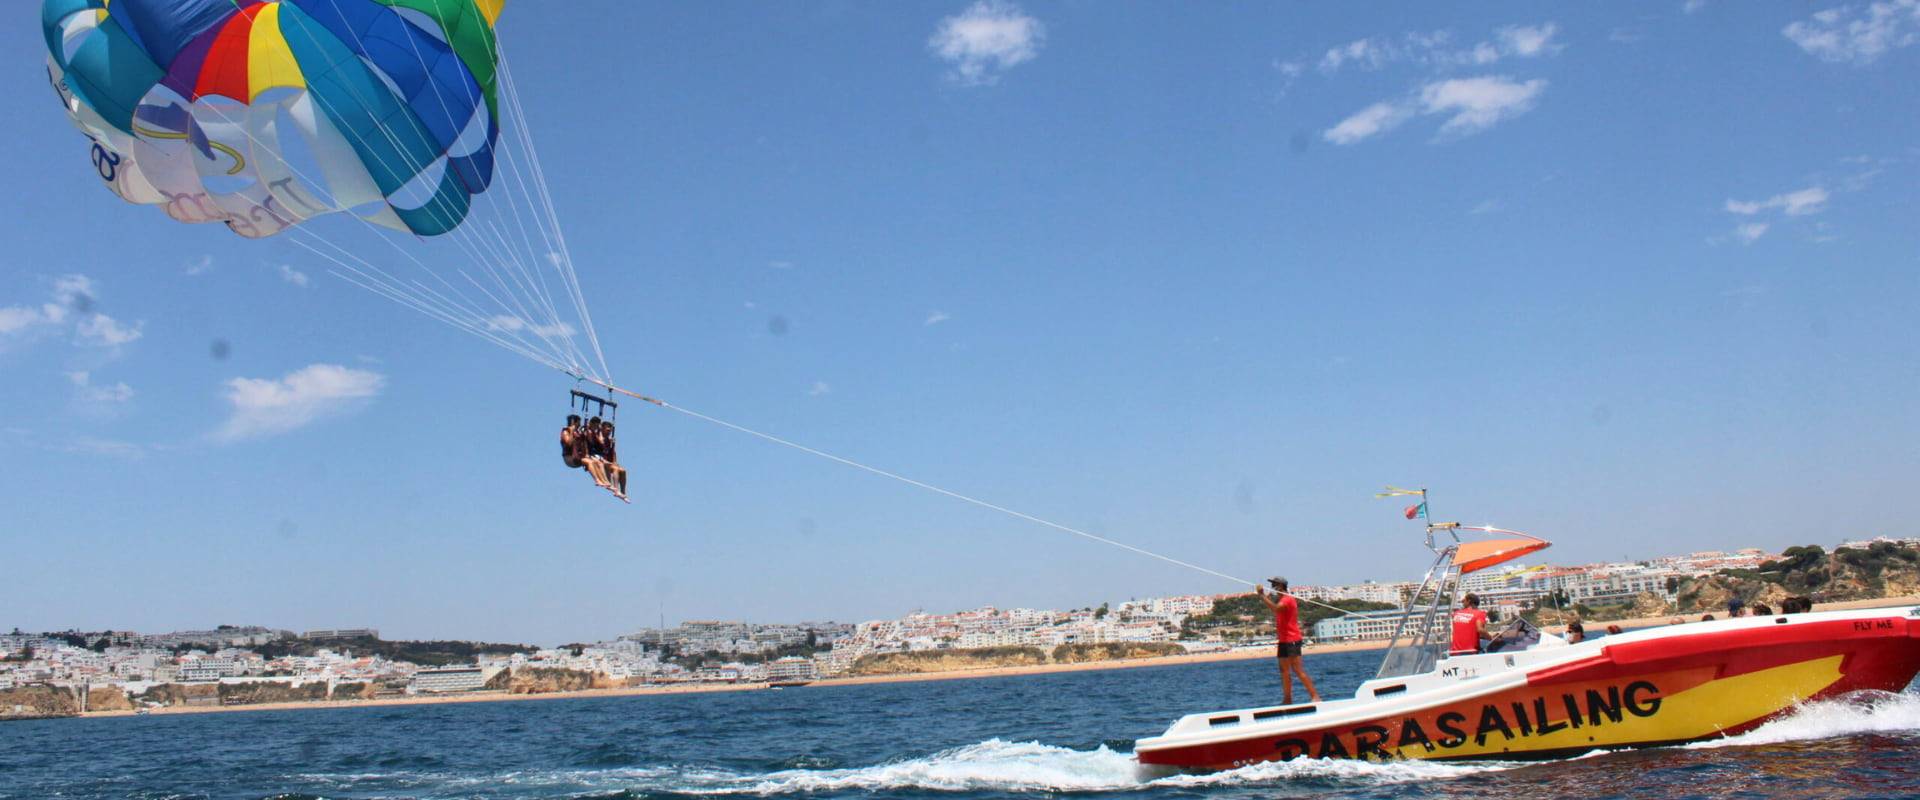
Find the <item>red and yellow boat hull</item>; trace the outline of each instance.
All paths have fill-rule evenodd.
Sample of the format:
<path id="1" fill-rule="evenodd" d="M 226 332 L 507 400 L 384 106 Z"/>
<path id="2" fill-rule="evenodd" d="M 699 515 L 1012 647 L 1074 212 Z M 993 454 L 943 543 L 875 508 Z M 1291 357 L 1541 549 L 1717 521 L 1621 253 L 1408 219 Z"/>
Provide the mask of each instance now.
<path id="1" fill-rule="evenodd" d="M 1302 758 L 1512 759 L 1557 757 L 1601 749 L 1680 743 L 1732 735 L 1752 729 L 1802 703 L 1865 689 L 1901 691 L 1920 671 L 1920 608 L 1799 615 L 1774 619 L 1745 619 L 1653 629 L 1560 648 L 1504 668 L 1498 655 L 1445 660 L 1418 692 L 1370 681 L 1355 700 L 1322 704 L 1311 713 L 1274 709 L 1188 717 L 1163 736 L 1139 741 L 1135 751 L 1141 763 L 1201 770 L 1227 769 L 1259 762 Z M 1448 669 L 1472 673 L 1451 676 Z"/>

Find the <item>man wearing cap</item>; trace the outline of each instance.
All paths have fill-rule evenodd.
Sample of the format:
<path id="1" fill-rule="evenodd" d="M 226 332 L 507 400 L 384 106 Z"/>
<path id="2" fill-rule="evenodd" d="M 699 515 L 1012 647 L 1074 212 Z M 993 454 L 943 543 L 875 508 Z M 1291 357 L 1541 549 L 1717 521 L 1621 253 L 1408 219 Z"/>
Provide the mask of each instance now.
<path id="1" fill-rule="evenodd" d="M 1256 592 L 1274 614 L 1277 648 L 1277 656 L 1283 687 L 1283 705 L 1291 705 L 1293 701 L 1293 677 L 1297 674 L 1312 702 L 1319 702 L 1320 698 L 1311 679 L 1303 668 L 1302 657 L 1304 638 L 1298 622 L 1298 604 L 1295 598 L 1287 593 L 1288 583 L 1285 578 L 1276 576 L 1268 579 L 1275 592 L 1271 597 L 1263 586 L 1254 586 Z"/>

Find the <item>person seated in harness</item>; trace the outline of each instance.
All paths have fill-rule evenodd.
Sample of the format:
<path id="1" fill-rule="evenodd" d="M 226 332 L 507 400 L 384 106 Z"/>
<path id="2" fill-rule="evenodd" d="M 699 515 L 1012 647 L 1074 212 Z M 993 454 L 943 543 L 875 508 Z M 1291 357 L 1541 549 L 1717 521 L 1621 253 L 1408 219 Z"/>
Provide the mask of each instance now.
<path id="1" fill-rule="evenodd" d="M 612 489 L 612 486 L 605 474 L 603 463 L 591 456 L 590 437 L 587 430 L 582 424 L 580 415 L 568 415 L 560 437 L 563 461 L 568 467 L 584 469 L 599 487 Z"/>
<path id="2" fill-rule="evenodd" d="M 624 501 L 630 502 L 626 494 L 627 484 L 627 470 L 618 462 L 615 435 L 615 425 L 610 421 L 606 421 L 601 424 L 600 433 L 604 462 L 603 466 L 615 494 Z"/>

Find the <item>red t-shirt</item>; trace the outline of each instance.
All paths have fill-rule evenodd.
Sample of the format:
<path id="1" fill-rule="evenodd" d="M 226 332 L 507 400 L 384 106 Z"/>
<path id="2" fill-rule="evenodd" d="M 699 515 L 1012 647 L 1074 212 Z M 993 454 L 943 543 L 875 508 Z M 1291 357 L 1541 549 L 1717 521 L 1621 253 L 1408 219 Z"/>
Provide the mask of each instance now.
<path id="1" fill-rule="evenodd" d="M 1298 603 L 1291 595 L 1280 595 L 1274 613 L 1277 641 L 1284 643 L 1300 642 L 1304 638 L 1298 623 Z"/>
<path id="2" fill-rule="evenodd" d="M 1478 652 L 1480 648 L 1479 626 L 1486 621 L 1487 615 L 1483 610 L 1475 608 L 1462 608 L 1453 613 L 1451 620 L 1453 635 L 1450 653 L 1457 654 Z"/>

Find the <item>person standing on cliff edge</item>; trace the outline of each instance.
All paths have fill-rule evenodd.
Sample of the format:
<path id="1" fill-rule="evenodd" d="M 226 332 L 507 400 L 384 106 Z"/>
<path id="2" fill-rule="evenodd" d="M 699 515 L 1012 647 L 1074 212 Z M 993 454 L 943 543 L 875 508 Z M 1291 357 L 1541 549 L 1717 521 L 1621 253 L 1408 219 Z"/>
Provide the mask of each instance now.
<path id="1" fill-rule="evenodd" d="M 1255 591 L 1274 614 L 1276 634 L 1277 659 L 1283 685 L 1283 705 L 1291 705 L 1293 701 L 1293 678 L 1296 674 L 1313 702 L 1320 702 L 1320 697 L 1311 679 L 1304 669 L 1302 659 L 1304 638 L 1298 622 L 1298 601 L 1287 592 L 1289 584 L 1285 578 L 1276 576 L 1268 579 L 1275 592 L 1270 597 L 1264 587 L 1254 586 Z"/>

